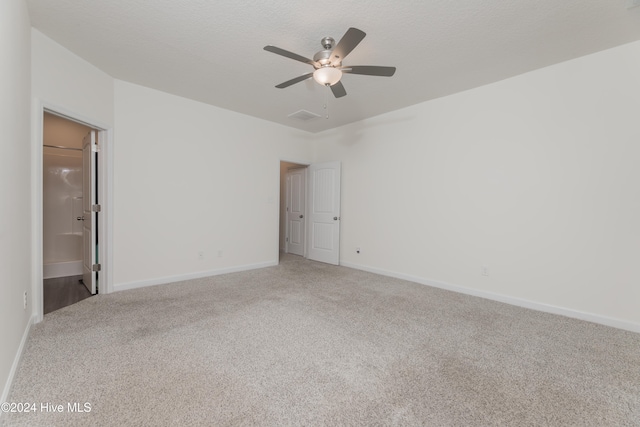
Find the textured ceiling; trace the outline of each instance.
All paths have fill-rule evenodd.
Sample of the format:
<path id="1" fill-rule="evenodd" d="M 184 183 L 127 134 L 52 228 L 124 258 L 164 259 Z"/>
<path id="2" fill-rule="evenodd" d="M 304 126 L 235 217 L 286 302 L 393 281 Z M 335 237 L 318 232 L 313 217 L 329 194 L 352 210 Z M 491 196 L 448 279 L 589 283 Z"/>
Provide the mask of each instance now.
<path id="1" fill-rule="evenodd" d="M 398 0 L 339 1 L 241 0 L 29 0 L 32 26 L 115 78 L 139 84 L 313 133 L 496 81 L 528 71 L 640 39 L 640 7 L 628 8 L 632 0 Z M 329 97 L 329 119 L 325 119 L 323 107 L 328 90 L 311 79 L 285 89 L 275 89 L 275 85 L 311 71 L 311 66 L 264 51 L 263 46 L 271 44 L 309 58 L 320 49 L 321 37 L 332 36 L 338 41 L 349 27 L 357 27 L 368 35 L 345 60 L 343 65 L 372 65 L 397 66 L 397 72 L 392 78 L 344 74 L 342 81 L 349 95 L 339 99 Z M 286 116 L 299 110 L 307 110 L 324 116 L 303 122 Z"/>

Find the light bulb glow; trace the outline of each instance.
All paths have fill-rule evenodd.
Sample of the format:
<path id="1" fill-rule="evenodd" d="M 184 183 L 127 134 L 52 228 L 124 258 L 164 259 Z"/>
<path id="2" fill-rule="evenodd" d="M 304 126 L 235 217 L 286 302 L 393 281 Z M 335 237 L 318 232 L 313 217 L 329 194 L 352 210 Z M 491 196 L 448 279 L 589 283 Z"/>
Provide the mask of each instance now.
<path id="1" fill-rule="evenodd" d="M 342 70 L 332 67 L 322 67 L 314 71 L 313 76 L 315 81 L 322 85 L 327 85 L 327 84 L 331 86 L 337 83 L 340 79 L 342 75 Z"/>

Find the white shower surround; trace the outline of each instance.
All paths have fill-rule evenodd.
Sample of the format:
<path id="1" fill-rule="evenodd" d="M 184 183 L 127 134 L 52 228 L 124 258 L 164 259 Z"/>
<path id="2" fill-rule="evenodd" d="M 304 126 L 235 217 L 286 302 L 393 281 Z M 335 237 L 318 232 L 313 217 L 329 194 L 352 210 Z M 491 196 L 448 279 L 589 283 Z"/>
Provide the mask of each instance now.
<path id="1" fill-rule="evenodd" d="M 44 243 L 43 248 L 43 275 L 44 279 L 82 274 L 82 222 L 76 219 L 82 216 L 82 159 L 80 151 L 45 147 L 43 154 L 43 183 L 44 187 L 43 198 L 43 209 L 44 213 L 43 230 Z"/>

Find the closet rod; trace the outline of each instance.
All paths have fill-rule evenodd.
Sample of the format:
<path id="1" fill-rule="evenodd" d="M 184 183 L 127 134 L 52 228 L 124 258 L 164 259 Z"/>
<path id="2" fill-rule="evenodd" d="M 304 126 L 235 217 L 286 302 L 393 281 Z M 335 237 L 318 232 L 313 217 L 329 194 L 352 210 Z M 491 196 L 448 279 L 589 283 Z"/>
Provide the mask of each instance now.
<path id="1" fill-rule="evenodd" d="M 78 148 L 74 148 L 59 146 L 43 144 L 44 147 L 54 148 L 67 150 L 82 151 L 82 149 Z"/>

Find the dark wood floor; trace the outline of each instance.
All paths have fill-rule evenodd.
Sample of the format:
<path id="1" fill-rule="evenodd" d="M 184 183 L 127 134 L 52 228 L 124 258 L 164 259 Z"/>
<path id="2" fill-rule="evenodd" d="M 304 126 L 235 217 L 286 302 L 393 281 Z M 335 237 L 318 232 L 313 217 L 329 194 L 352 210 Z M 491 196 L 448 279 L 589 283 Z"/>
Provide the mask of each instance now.
<path id="1" fill-rule="evenodd" d="M 46 314 L 59 309 L 78 302 L 91 296 L 91 295 L 81 281 L 82 276 L 76 276 L 48 279 L 44 279 L 44 314 Z"/>

